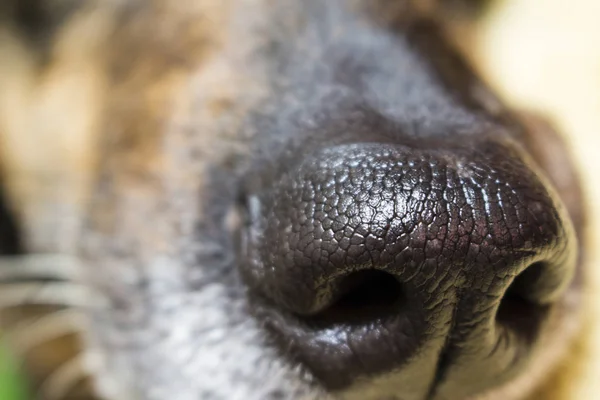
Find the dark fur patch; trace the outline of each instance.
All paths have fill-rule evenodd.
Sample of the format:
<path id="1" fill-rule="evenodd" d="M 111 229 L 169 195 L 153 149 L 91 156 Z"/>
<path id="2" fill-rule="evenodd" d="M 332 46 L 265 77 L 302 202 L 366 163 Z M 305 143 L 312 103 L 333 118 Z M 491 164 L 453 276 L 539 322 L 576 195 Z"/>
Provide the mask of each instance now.
<path id="1" fill-rule="evenodd" d="M 42 62 L 47 61 L 50 56 L 56 35 L 69 19 L 78 11 L 90 2 L 89 1 L 67 0 L 58 0 L 54 1 L 44 0 L 10 0 L 0 3 L 0 24 L 6 24 L 11 28 L 25 41 L 27 46 L 31 48 L 32 51 Z"/>
<path id="2" fill-rule="evenodd" d="M 9 206 L 6 199 L 5 189 L 0 180 L 0 255 L 15 255 L 23 253 L 23 247 L 21 241 L 21 234 L 12 211 Z"/>

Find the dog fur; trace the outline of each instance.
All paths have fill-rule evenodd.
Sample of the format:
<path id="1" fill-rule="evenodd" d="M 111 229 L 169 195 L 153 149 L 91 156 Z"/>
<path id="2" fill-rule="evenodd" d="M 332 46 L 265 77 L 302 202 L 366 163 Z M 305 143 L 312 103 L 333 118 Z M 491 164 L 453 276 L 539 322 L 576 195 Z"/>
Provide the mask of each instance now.
<path id="1" fill-rule="evenodd" d="M 197 228 L 227 221 L 225 205 L 213 215 L 202 215 L 203 201 L 220 202 L 219 194 L 230 190 L 227 178 L 217 181 L 206 171 L 213 163 L 227 167 L 249 150 L 251 135 L 241 140 L 237 135 L 243 115 L 268 99 L 268 66 L 252 54 L 264 47 L 264 31 L 282 29 L 273 35 L 286 35 L 285 29 L 304 22 L 293 18 L 281 21 L 281 27 L 272 27 L 269 12 L 276 12 L 268 0 L 128 1 L 88 2 L 74 6 L 63 0 L 60 7 L 39 11 L 45 24 L 18 17 L 26 6 L 34 8 L 45 2 L 23 5 L 7 3 L 5 15 L 11 15 L 0 28 L 0 54 L 5 62 L 0 63 L 0 164 L 8 201 L 20 224 L 26 252 L 76 254 L 83 231 L 82 257 L 86 266 L 80 277 L 100 304 L 90 312 L 81 339 L 87 348 L 85 365 L 94 378 L 97 395 L 110 399 L 165 399 L 177 393 L 177 399 L 218 398 L 284 398 L 328 399 L 326 394 L 313 390 L 308 375 L 281 361 L 276 353 L 264 345 L 260 328 L 247 314 L 244 302 L 215 281 L 212 271 L 192 268 L 198 263 L 211 264 L 221 274 L 234 274 L 221 244 L 229 238 L 209 235 L 197 240 Z M 484 398 L 492 400 L 520 398 L 534 390 L 558 393 L 546 367 L 573 350 L 563 345 L 581 329 L 575 320 L 557 327 L 539 364 L 517 381 Z M 353 7 L 365 7 L 385 24 L 401 24 L 413 13 L 434 13 L 433 4 L 378 1 L 367 3 L 355 0 Z M 567 299 L 563 313 L 573 313 L 571 299 Z M 199 374 L 214 385 L 197 385 Z M 152 216 L 154 229 L 148 231 L 148 216 Z M 232 365 L 226 373 L 216 365 Z M 265 381 L 256 381 L 255 376 L 270 377 Z M 244 74 L 239 74 L 238 65 L 244 64 Z M 198 198 L 200 192 L 215 194 Z M 205 312 L 199 322 L 198 310 Z"/>

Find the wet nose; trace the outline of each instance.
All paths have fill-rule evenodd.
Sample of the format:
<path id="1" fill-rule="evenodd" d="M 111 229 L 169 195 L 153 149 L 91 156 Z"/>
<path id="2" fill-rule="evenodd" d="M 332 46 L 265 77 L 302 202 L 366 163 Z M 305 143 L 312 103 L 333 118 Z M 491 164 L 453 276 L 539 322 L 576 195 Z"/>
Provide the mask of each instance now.
<path id="1" fill-rule="evenodd" d="M 516 149 L 479 145 L 477 152 L 458 147 L 429 149 L 363 142 L 320 149 L 273 173 L 268 183 L 249 192 L 246 202 L 247 223 L 242 240 L 242 272 L 258 299 L 260 314 L 280 344 L 327 386 L 336 390 L 366 378 L 393 379 L 403 385 L 403 399 L 420 398 L 438 381 L 459 382 L 466 377 L 485 386 L 486 380 L 513 373 L 515 364 L 525 363 L 549 309 L 569 284 L 574 268 L 573 234 L 562 209 L 549 188 Z"/>

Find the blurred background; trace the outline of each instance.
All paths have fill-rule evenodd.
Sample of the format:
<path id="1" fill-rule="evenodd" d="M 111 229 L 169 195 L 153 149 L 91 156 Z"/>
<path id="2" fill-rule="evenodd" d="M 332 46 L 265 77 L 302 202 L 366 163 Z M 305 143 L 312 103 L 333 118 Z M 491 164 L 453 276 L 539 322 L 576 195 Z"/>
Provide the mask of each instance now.
<path id="1" fill-rule="evenodd" d="M 562 393 L 539 393 L 535 399 L 570 399 L 583 400 L 600 398 L 600 260 L 598 252 L 600 221 L 600 0 L 501 0 L 493 3 L 480 27 L 481 31 L 476 43 L 476 53 L 484 73 L 492 85 L 513 105 L 541 111 L 551 117 L 571 145 L 574 158 L 579 164 L 583 185 L 588 202 L 588 242 L 589 256 L 587 330 L 583 333 L 589 336 L 572 355 L 572 362 L 550 379 L 561 381 Z"/>
<path id="2" fill-rule="evenodd" d="M 600 0 L 495 0 L 477 25 L 479 36 L 470 38 L 468 49 L 491 85 L 513 105 L 540 111 L 550 116 L 568 139 L 579 165 L 589 205 L 589 304 L 587 332 L 592 332 L 587 341 L 574 351 L 573 360 L 565 370 L 550 378 L 560 381 L 562 392 L 536 394 L 536 399 L 593 399 L 600 396 L 600 270 L 600 260 L 596 245 L 599 241 L 600 214 L 597 210 L 600 196 Z M 18 374 L 18 361 L 13 358 L 9 349 L 0 345 L 0 400 L 23 400 L 29 397 L 25 394 L 23 377 Z"/>

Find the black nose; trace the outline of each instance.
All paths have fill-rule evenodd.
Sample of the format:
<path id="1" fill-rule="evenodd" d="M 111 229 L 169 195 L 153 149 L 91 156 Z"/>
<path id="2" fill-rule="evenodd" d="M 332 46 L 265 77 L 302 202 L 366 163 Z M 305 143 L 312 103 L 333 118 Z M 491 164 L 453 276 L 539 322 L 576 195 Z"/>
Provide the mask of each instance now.
<path id="1" fill-rule="evenodd" d="M 469 146 L 452 145 L 422 148 L 389 144 L 342 144 L 315 151 L 270 174 L 269 183 L 250 191 L 247 201 L 248 225 L 242 241 L 243 272 L 260 301 L 263 317 L 284 349 L 333 390 L 370 378 L 394 381 L 390 394 L 402 386 L 402 399 L 422 398 L 436 381 L 458 382 L 452 392 L 458 398 L 487 385 L 490 380 L 508 379 L 520 363 L 524 365 L 551 305 L 569 284 L 574 266 L 573 235 L 560 203 L 515 148 L 492 143 Z M 462 390 L 460 384 L 466 380 L 478 383 Z"/>

